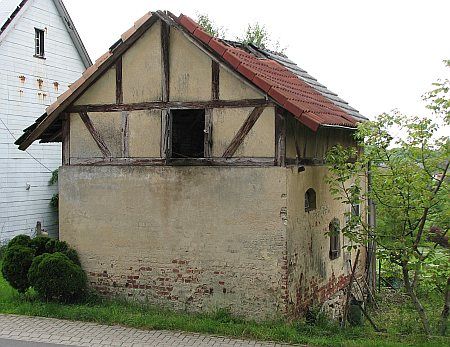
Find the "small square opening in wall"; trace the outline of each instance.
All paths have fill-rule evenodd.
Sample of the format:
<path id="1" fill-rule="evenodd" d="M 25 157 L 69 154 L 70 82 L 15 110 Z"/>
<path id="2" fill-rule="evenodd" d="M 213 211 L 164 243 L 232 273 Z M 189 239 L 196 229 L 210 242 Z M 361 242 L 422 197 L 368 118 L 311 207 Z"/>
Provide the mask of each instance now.
<path id="1" fill-rule="evenodd" d="M 44 40 L 44 30 L 39 29 L 35 28 L 35 56 L 38 57 L 43 58 L 44 56 L 44 47 L 45 49 Z"/>
<path id="2" fill-rule="evenodd" d="M 204 157 L 205 115 L 205 109 L 196 109 L 194 110 L 171 110 L 172 118 L 172 158 L 200 158 Z"/>

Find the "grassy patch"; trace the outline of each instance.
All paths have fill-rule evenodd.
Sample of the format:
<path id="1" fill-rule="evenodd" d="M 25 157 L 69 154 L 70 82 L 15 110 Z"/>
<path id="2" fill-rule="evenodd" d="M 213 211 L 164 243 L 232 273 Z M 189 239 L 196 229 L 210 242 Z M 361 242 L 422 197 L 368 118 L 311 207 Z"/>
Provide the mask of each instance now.
<path id="1" fill-rule="evenodd" d="M 449 338 L 438 337 L 428 338 L 417 333 L 418 322 L 414 322 L 416 328 L 406 332 L 400 323 L 402 317 L 397 317 L 388 306 L 383 306 L 384 311 L 380 312 L 376 319 L 383 322 L 390 331 L 386 334 L 377 334 L 367 325 L 362 327 L 341 329 L 334 323 L 324 320 L 315 325 L 310 325 L 301 321 L 288 323 L 282 322 L 267 322 L 263 323 L 249 322 L 230 316 L 226 311 L 220 310 L 214 314 L 204 315 L 194 315 L 185 313 L 165 311 L 148 305 L 141 305 L 114 300 L 104 300 L 93 296 L 83 303 L 69 305 L 40 302 L 32 290 L 22 295 L 18 293 L 8 285 L 0 275 L 0 313 L 39 316 L 93 322 L 110 325 L 115 324 L 149 330 L 155 329 L 178 330 L 261 340 L 268 340 L 292 343 L 308 344 L 314 346 L 448 346 L 450 342 Z M 386 314 L 390 315 L 390 320 L 383 320 Z"/>

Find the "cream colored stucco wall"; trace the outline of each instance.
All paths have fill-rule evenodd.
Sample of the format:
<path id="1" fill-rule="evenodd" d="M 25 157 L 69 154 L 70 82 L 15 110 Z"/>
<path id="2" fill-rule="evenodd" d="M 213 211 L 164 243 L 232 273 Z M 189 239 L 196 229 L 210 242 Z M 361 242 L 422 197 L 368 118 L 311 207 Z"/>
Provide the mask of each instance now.
<path id="1" fill-rule="evenodd" d="M 274 157 L 275 149 L 275 111 L 274 107 L 267 107 L 261 115 L 240 146 L 233 157 Z M 253 110 L 253 108 L 214 109 L 212 118 L 213 126 L 213 133 L 212 157 L 221 157 L 225 150 L 249 115 Z"/>
<path id="2" fill-rule="evenodd" d="M 267 319 L 283 315 L 286 309 L 284 302 L 285 265 L 286 235 L 281 212 L 285 207 L 286 174 L 284 168 L 183 167 L 86 167 L 64 166 L 59 173 L 60 197 L 60 237 L 78 251 L 92 287 L 106 294 L 115 294 L 181 310 L 194 311 L 210 311 L 220 308 L 228 308 L 234 314 L 257 319 Z"/>
<path id="3" fill-rule="evenodd" d="M 245 83 L 237 77 L 227 69 L 220 67 L 219 72 L 219 98 L 222 100 L 228 100 L 251 99 L 263 99 L 264 95 L 254 87 L 251 87 L 249 84 Z"/>
<path id="4" fill-rule="evenodd" d="M 161 40 L 160 29 L 162 24 L 158 21 L 136 42 L 125 53 L 122 58 L 123 80 L 123 99 L 124 103 L 134 103 L 161 100 L 162 90 L 161 45 Z"/>
<path id="5" fill-rule="evenodd" d="M 286 157 L 295 159 L 297 155 L 295 141 L 297 142 L 300 152 L 302 158 L 316 158 L 321 159 L 325 157 L 327 151 L 337 144 L 340 144 L 344 146 L 354 146 L 355 142 L 352 136 L 354 132 L 345 129 L 329 128 L 319 128 L 317 132 L 314 132 L 310 129 L 291 116 L 288 115 L 286 123 Z"/>
<path id="6" fill-rule="evenodd" d="M 121 157 L 122 147 L 122 120 L 120 112 L 110 112 L 106 113 L 98 112 L 93 112 L 88 115 L 92 123 L 98 132 L 102 137 L 110 152 L 112 157 Z M 102 153 L 86 127 L 79 114 L 70 114 L 70 158 L 79 159 L 102 158 Z"/>
<path id="7" fill-rule="evenodd" d="M 146 158 L 160 157 L 161 135 L 161 110 L 143 110 L 141 111 L 134 111 L 129 113 L 129 153 L 130 157 L 148 157 Z"/>
<path id="8" fill-rule="evenodd" d="M 169 62 L 170 68 L 170 100 L 177 101 L 204 101 L 211 100 L 211 84 L 212 76 L 211 59 L 186 38 L 182 33 L 177 30 L 171 30 L 170 35 Z"/>
<path id="9" fill-rule="evenodd" d="M 83 93 L 81 97 L 77 99 L 74 103 L 75 105 L 98 104 L 112 104 L 116 102 L 116 72 L 115 67 L 111 67 L 93 84 Z"/>
<path id="10" fill-rule="evenodd" d="M 354 259 L 356 252 L 350 253 L 343 249 L 339 257 L 333 260 L 329 259 L 330 241 L 329 236 L 325 235 L 333 218 L 337 218 L 340 222 L 341 229 L 345 224 L 344 213 L 348 211 L 349 207 L 333 198 L 325 181 L 328 171 L 325 166 L 307 166 L 303 172 L 298 172 L 297 168 L 287 168 L 287 247 L 289 303 L 293 313 L 304 310 L 305 306 L 312 303 L 316 304 L 322 301 L 345 284 L 345 280 L 351 271 L 349 261 L 350 257 Z M 316 193 L 316 210 L 305 213 L 305 191 L 312 187 Z M 343 238 L 341 233 L 341 246 L 350 245 L 349 241 Z M 360 256 L 359 265 L 364 264 L 364 251 Z M 365 208 L 361 205 L 363 214 Z"/>

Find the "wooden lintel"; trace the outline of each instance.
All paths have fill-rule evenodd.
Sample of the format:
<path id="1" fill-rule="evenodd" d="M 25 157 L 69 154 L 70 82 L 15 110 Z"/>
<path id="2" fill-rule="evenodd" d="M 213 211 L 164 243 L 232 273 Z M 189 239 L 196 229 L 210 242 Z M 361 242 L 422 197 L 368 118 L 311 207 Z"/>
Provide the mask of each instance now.
<path id="1" fill-rule="evenodd" d="M 147 110 L 176 109 L 195 109 L 218 108 L 233 108 L 267 106 L 274 106 L 273 103 L 264 99 L 243 99 L 241 100 L 220 100 L 183 102 L 181 101 L 160 101 L 136 103 L 124 104 L 102 104 L 80 105 L 73 105 L 66 111 L 70 113 L 89 112 L 117 112 L 124 111 Z"/>
<path id="2" fill-rule="evenodd" d="M 94 140 L 97 144 L 104 157 L 111 157 L 111 153 L 107 146 L 102 137 L 95 128 L 86 112 L 79 112 L 79 114 L 89 132 Z"/>
<path id="3" fill-rule="evenodd" d="M 71 165 L 86 166 L 160 166 L 164 165 L 173 166 L 234 166 L 257 167 L 267 167 L 274 166 L 275 158 L 247 157 L 241 157 L 239 158 L 172 158 L 167 161 L 163 158 L 89 158 L 91 159 L 75 158 L 71 158 Z"/>
<path id="4" fill-rule="evenodd" d="M 219 100 L 220 97 L 219 92 L 220 89 L 219 84 L 220 77 L 219 72 L 220 74 L 220 68 L 219 63 L 213 60 L 212 61 L 212 77 L 211 92 L 212 100 Z"/>
<path id="5" fill-rule="evenodd" d="M 122 73 L 122 57 L 118 57 L 120 58 L 116 61 L 116 103 L 118 104 L 122 104 L 123 102 L 123 92 Z"/>
<path id="6" fill-rule="evenodd" d="M 282 109 L 276 107 L 275 120 L 275 150 L 276 166 L 285 166 L 286 150 L 286 118 L 284 113 Z"/>
<path id="7" fill-rule="evenodd" d="M 163 79 L 162 84 L 162 101 L 167 102 L 169 99 L 170 94 L 169 81 L 170 76 L 169 53 L 170 31 L 170 26 L 165 22 L 161 20 L 161 61 L 163 74 L 162 75 Z"/>
<path id="8" fill-rule="evenodd" d="M 225 151 L 221 157 L 227 158 L 231 158 L 234 154 L 243 141 L 246 136 L 252 128 L 266 107 L 261 106 L 257 106 L 253 110 L 242 125 Z"/>

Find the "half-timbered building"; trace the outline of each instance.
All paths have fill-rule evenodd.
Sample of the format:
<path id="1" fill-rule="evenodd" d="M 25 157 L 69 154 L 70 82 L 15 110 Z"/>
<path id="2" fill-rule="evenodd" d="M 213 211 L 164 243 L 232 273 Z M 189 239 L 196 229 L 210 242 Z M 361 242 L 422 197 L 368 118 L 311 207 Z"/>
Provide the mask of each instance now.
<path id="1" fill-rule="evenodd" d="M 22 151 L 37 140 L 62 142 L 64 163 L 60 171 L 60 237 L 78 250 L 92 286 L 103 294 L 146 300 L 154 304 L 190 311 L 208 311 L 225 307 L 235 314 L 258 319 L 300 314 L 311 304 L 326 301 L 346 285 L 350 274 L 350 260 L 355 256 L 341 248 L 345 242 L 341 235 L 331 237 L 324 234 L 332 229 L 338 233 L 344 222 L 345 206 L 333 199 L 324 180 L 327 172 L 324 162 L 325 151 L 336 144 L 354 146 L 353 135 L 357 122 L 365 120 L 358 112 L 283 55 L 247 45 L 211 37 L 187 16 L 158 11 L 143 16 L 57 100 L 36 123 L 27 128 L 17 143 Z"/>

